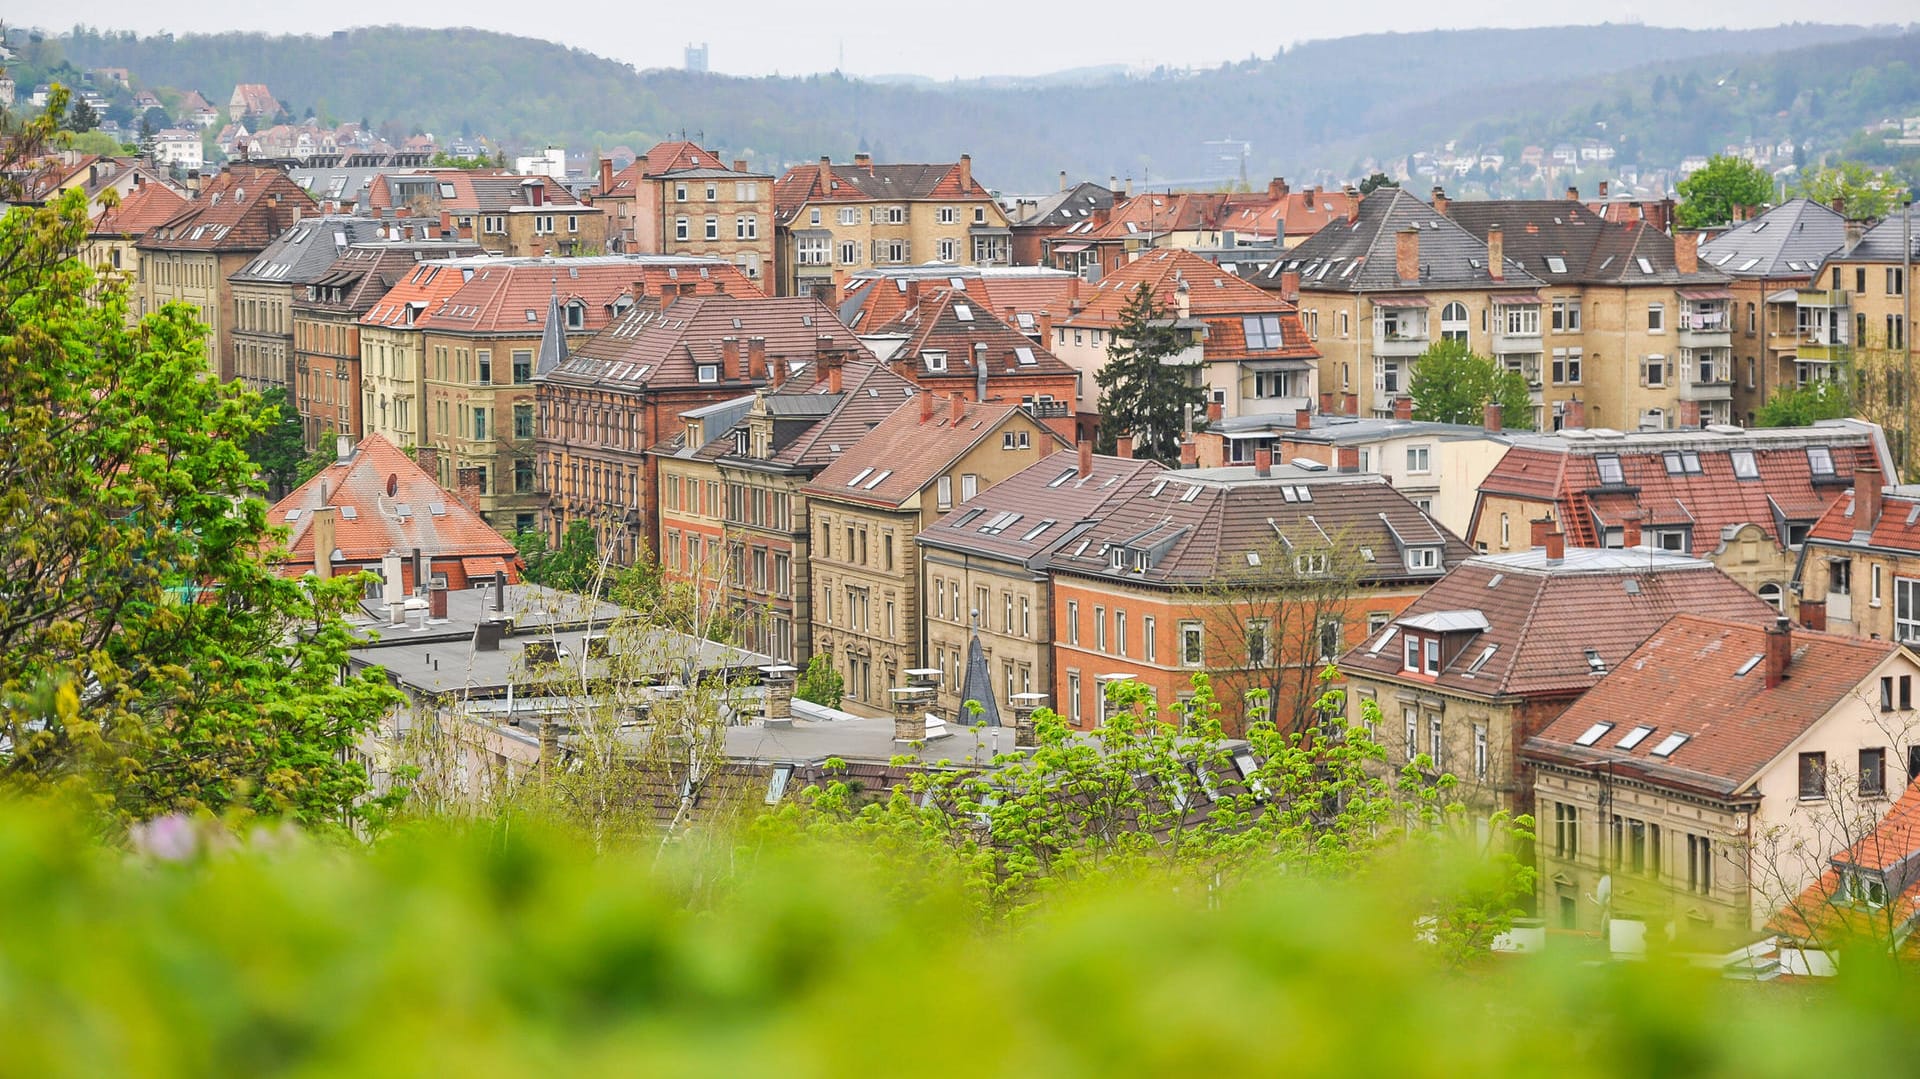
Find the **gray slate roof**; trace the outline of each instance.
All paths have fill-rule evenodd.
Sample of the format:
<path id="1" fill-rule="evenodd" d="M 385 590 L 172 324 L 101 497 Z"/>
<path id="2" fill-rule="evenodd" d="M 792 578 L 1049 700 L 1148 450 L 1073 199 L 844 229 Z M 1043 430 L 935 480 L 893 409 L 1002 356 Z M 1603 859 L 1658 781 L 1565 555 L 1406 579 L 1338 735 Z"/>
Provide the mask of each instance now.
<path id="1" fill-rule="evenodd" d="M 1901 249 L 1903 230 L 1901 214 L 1896 212 L 1865 233 L 1858 244 L 1845 251 L 1838 252 L 1831 257 L 1835 261 L 1857 261 L 1899 263 L 1905 261 L 1920 261 L 1920 215 L 1914 215 L 1912 226 L 1913 245 L 1907 259 L 1903 261 Z M 1914 214 L 1910 208 L 1907 214 Z"/>
<path id="2" fill-rule="evenodd" d="M 1304 290 L 1361 292 L 1394 291 L 1416 292 L 1432 288 L 1537 288 L 1544 282 L 1514 260 L 1509 236 L 1504 278 L 1496 283 L 1488 269 L 1486 244 L 1477 236 L 1415 196 L 1399 188 L 1379 188 L 1361 201 L 1357 221 L 1334 220 L 1292 250 L 1290 257 L 1273 262 L 1255 281 L 1263 287 L 1279 288 L 1283 270 L 1299 272 Z M 1419 229 L 1421 277 L 1417 282 L 1402 282 L 1397 275 L 1397 234 L 1410 227 Z"/>
<path id="3" fill-rule="evenodd" d="M 1845 216 L 1825 205 L 1802 197 L 1789 201 L 1700 245 L 1700 261 L 1736 278 L 1781 277 L 1810 277 L 1827 256 L 1845 246 Z"/>
<path id="4" fill-rule="evenodd" d="M 284 232 L 243 268 L 229 277 L 235 283 L 307 284 L 325 276 L 350 245 L 376 240 L 381 221 L 343 215 L 304 219 Z"/>

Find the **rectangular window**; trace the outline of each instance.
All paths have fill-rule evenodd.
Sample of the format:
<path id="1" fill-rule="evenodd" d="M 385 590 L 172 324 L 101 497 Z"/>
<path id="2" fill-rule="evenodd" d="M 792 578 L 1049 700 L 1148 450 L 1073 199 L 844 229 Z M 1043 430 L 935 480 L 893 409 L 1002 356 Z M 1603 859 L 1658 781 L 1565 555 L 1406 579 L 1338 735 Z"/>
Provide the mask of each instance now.
<path id="1" fill-rule="evenodd" d="M 937 505 L 940 510 L 950 509 L 952 505 L 952 480 L 951 476 L 941 475 L 936 482 Z"/>
<path id="2" fill-rule="evenodd" d="M 1143 648 L 1145 662 L 1152 663 L 1157 661 L 1155 636 L 1156 620 L 1151 616 L 1145 616 L 1143 620 Z"/>
<path id="3" fill-rule="evenodd" d="M 1429 720 L 1429 754 L 1433 762 L 1433 771 L 1438 772 L 1444 770 L 1443 731 L 1443 722 L 1438 716 L 1431 716 Z"/>
<path id="4" fill-rule="evenodd" d="M 1826 758 L 1824 752 L 1799 753 L 1798 760 L 1798 781 L 1799 797 L 1803 800 L 1823 799 L 1827 792 Z"/>
<path id="5" fill-rule="evenodd" d="M 711 241 L 717 241 L 720 237 L 719 217 L 715 216 L 707 216 L 704 222 L 704 239 Z"/>
<path id="6" fill-rule="evenodd" d="M 1405 760 L 1410 763 L 1419 755 L 1419 737 L 1418 712 L 1417 708 L 1409 706 L 1403 708 L 1403 712 L 1405 743 Z"/>
<path id="7" fill-rule="evenodd" d="M 1202 625 L 1196 621 L 1187 621 L 1180 624 L 1181 662 L 1184 667 L 1200 667 L 1204 661 Z"/>
<path id="8" fill-rule="evenodd" d="M 1123 657 L 1127 656 L 1129 651 L 1127 614 L 1124 610 L 1116 610 L 1114 614 L 1115 629 L 1114 627 L 1115 643 L 1117 654 Z"/>
<path id="9" fill-rule="evenodd" d="M 1687 838 L 1688 852 L 1688 890 L 1700 894 L 1707 894 L 1711 892 L 1713 875 L 1712 870 L 1712 845 L 1709 837 L 1689 834 Z"/>
<path id="10" fill-rule="evenodd" d="M 1069 600 L 1067 604 L 1067 611 L 1066 615 L 1068 642 L 1077 646 L 1080 642 L 1080 630 L 1079 605 L 1078 601 Z"/>
<path id="11" fill-rule="evenodd" d="M 1897 640 L 1904 643 L 1920 641 L 1920 579 L 1895 576 L 1894 581 L 1895 604 L 1894 621 L 1894 632 Z"/>
<path id="12" fill-rule="evenodd" d="M 1095 624 L 1095 646 L 1098 651 L 1105 652 L 1108 646 L 1107 633 L 1106 611 L 1105 607 L 1096 605 L 1093 609 L 1093 617 Z"/>
<path id="13" fill-rule="evenodd" d="M 1555 803 L 1555 842 L 1556 856 L 1566 859 L 1576 859 L 1579 854 L 1579 824 L 1577 807 L 1564 803 Z"/>
<path id="14" fill-rule="evenodd" d="M 1663 333 L 1665 324 L 1664 313 L 1664 304 L 1658 303 L 1649 303 L 1647 310 L 1647 320 L 1648 332 L 1654 334 Z"/>
<path id="15" fill-rule="evenodd" d="M 1270 621 L 1264 618 L 1254 618 L 1246 623 L 1247 663 L 1250 668 L 1264 668 L 1271 663 Z"/>
<path id="16" fill-rule="evenodd" d="M 512 353 L 512 377 L 515 385 L 522 385 L 530 383 L 533 367 L 533 352 L 529 350 L 517 350 Z"/>
<path id="17" fill-rule="evenodd" d="M 1411 473 L 1426 473 L 1430 471 L 1430 446 L 1409 446 L 1406 451 L 1407 465 L 1407 471 Z"/>
<path id="18" fill-rule="evenodd" d="M 1486 726 L 1476 724 L 1473 728 L 1474 775 L 1478 779 L 1485 780 L 1489 773 L 1489 757 L 1488 734 Z"/>
<path id="19" fill-rule="evenodd" d="M 514 438 L 522 440 L 533 438 L 535 434 L 534 427 L 534 410 L 532 404 L 517 404 L 513 406 L 514 428 Z"/>
<path id="20" fill-rule="evenodd" d="M 1075 725 L 1080 725 L 1082 718 L 1081 675 L 1076 671 L 1070 671 L 1067 676 L 1069 717 Z"/>
<path id="21" fill-rule="evenodd" d="M 1858 777 L 1858 794 L 1863 797 L 1878 797 L 1886 794 L 1885 767 L 1886 750 L 1882 748 L 1867 748 L 1859 750 L 1858 757 L 1859 772 Z"/>

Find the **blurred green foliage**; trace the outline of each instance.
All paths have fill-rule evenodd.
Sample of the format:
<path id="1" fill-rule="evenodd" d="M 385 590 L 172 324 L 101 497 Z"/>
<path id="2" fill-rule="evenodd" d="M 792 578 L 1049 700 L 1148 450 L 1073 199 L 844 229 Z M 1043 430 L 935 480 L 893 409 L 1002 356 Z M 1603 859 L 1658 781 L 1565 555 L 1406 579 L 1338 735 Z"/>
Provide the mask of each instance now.
<path id="1" fill-rule="evenodd" d="M 1452 970 L 1412 942 L 1399 865 L 1346 881 L 1260 876 L 1223 893 L 1161 888 L 1150 875 L 1060 891 L 1030 918 L 1012 925 L 980 922 L 938 866 L 875 855 L 852 838 L 802 843 L 744 839 L 715 857 L 658 856 L 648 843 L 595 855 L 580 837 L 529 819 L 407 825 L 364 853 L 278 831 L 166 861 L 99 845 L 69 816 L 16 802 L 0 808 L 0 900 L 32 924 L 0 936 L 0 1003 L 10 1020 L 0 1074 L 48 1076 L 305 1075 L 1190 1075 L 1807 1076 L 1840 1060 L 1867 1074 L 1905 1074 L 1915 987 L 1868 965 L 1820 986 L 1731 983 L 1660 954 L 1643 963 L 1586 965 L 1557 938 L 1547 954 Z"/>

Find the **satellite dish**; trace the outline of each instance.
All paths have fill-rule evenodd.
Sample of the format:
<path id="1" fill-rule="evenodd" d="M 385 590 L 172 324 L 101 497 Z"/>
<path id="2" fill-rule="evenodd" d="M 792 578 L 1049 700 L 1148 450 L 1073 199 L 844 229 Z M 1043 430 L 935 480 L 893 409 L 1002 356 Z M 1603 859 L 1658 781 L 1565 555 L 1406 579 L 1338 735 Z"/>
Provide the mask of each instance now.
<path id="1" fill-rule="evenodd" d="M 1612 889 L 1611 874 L 1601 876 L 1596 886 L 1595 901 L 1600 905 L 1605 906 L 1610 904 Z"/>

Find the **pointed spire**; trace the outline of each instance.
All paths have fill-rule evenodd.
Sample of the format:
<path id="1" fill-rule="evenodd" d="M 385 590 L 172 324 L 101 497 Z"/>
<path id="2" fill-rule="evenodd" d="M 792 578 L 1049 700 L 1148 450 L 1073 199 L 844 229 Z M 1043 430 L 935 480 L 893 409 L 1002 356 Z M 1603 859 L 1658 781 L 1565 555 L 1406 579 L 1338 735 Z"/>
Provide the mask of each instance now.
<path id="1" fill-rule="evenodd" d="M 568 348 L 560 302 L 558 296 L 556 278 L 536 364 L 535 378 L 543 378 L 550 374 L 568 359 Z"/>
<path id="2" fill-rule="evenodd" d="M 960 694 L 961 708 L 956 720 L 963 726 L 982 724 L 992 727 L 1002 726 L 995 699 L 993 684 L 984 651 L 977 632 L 979 616 L 975 611 L 975 632 L 971 635 L 966 668 Z M 976 701 L 984 708 L 976 718 L 966 707 L 965 701 Z"/>

